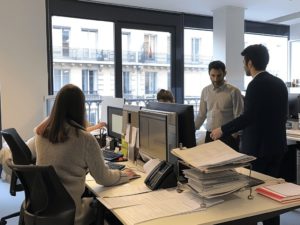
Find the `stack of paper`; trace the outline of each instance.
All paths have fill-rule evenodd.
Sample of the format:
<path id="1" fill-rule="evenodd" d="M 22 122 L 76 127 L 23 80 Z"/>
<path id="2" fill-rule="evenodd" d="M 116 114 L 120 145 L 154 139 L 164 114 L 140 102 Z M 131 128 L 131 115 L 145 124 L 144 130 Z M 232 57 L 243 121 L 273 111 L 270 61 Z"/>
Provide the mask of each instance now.
<path id="1" fill-rule="evenodd" d="M 256 159 L 255 157 L 240 153 L 231 148 L 225 144 L 221 141 L 217 140 L 209 143 L 204 144 L 191 148 L 182 150 L 177 148 L 171 151 L 174 155 L 181 159 L 188 164 L 202 171 L 207 173 L 211 172 L 228 170 L 229 169 L 244 166 L 250 162 Z"/>
<path id="2" fill-rule="evenodd" d="M 221 196 L 226 195 L 242 188 L 248 185 L 248 181 L 245 176 L 238 173 L 234 170 L 228 170 L 219 172 L 207 173 L 202 172 L 195 168 L 193 169 L 189 169 L 182 171 L 187 179 L 188 177 L 188 186 L 195 192 L 199 195 L 206 198 L 213 198 Z"/>
<path id="3" fill-rule="evenodd" d="M 293 183 L 286 182 L 284 183 L 266 186 L 258 187 L 256 190 L 258 193 L 268 197 L 274 200 L 278 201 L 282 203 L 288 203 L 293 202 L 300 201 L 300 186 Z"/>
<path id="4" fill-rule="evenodd" d="M 184 171 L 185 177 L 188 178 L 188 186 L 195 192 L 201 196 L 207 198 L 212 198 L 229 194 L 249 185 L 249 180 L 247 176 L 237 173 L 234 168 L 248 165 L 255 157 L 247 155 L 237 152 L 219 140 L 204 144 L 191 148 L 182 150 L 173 148 L 172 153 L 189 165 L 194 169 L 186 170 Z"/>

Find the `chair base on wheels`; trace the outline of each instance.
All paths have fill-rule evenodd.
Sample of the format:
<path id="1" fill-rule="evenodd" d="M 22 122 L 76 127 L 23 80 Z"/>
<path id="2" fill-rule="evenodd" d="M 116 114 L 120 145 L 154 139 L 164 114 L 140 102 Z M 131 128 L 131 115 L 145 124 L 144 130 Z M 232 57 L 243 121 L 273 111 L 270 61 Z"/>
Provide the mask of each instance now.
<path id="1" fill-rule="evenodd" d="M 11 214 L 1 218 L 0 221 L 0 225 L 6 225 L 7 223 L 7 221 L 5 221 L 14 217 L 16 217 L 20 215 L 20 212 L 16 212 L 16 213 Z"/>

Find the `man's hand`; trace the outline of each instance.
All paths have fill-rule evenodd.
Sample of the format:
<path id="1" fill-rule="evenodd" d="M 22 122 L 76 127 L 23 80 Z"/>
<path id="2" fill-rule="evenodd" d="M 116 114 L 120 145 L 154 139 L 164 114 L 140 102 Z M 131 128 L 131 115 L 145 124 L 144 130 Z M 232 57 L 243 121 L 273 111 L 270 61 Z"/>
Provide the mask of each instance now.
<path id="1" fill-rule="evenodd" d="M 210 137 L 214 140 L 216 140 L 220 138 L 221 136 L 222 138 L 223 133 L 220 127 L 218 128 L 217 128 L 213 130 L 212 131 L 210 135 Z"/>

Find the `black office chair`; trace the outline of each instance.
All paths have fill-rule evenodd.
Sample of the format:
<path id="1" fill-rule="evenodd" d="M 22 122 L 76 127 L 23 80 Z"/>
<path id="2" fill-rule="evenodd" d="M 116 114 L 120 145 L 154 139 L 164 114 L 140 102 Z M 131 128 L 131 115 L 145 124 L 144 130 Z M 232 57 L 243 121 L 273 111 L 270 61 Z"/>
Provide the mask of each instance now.
<path id="1" fill-rule="evenodd" d="M 30 150 L 26 144 L 22 139 L 14 128 L 10 128 L 8 129 L 2 130 L 1 133 L 10 148 L 10 149 L 12 153 L 13 162 L 16 164 L 24 165 L 28 165 L 34 163 Z M 16 175 L 12 172 L 10 187 L 10 195 L 15 196 L 17 191 L 23 191 L 23 187 L 22 184 L 18 184 L 18 181 Z M 19 211 L 6 216 L 1 218 L 0 223 L 0 225 L 4 225 L 7 223 L 6 220 L 20 215 L 20 211 Z"/>
<path id="2" fill-rule="evenodd" d="M 11 160 L 7 160 L 8 165 L 20 180 L 23 185 L 25 193 L 25 199 L 22 205 L 22 208 L 24 225 L 74 225 L 75 213 L 75 209 L 76 209 L 74 201 L 61 182 L 54 169 L 53 166 L 22 165 L 14 165 Z"/>

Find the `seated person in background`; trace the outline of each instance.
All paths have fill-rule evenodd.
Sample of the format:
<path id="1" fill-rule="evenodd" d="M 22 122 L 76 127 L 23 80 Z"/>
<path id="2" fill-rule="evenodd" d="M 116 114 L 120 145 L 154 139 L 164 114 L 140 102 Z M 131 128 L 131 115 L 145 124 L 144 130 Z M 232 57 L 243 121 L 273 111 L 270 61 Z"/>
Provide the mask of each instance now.
<path id="1" fill-rule="evenodd" d="M 163 102 L 174 103 L 175 101 L 174 97 L 171 91 L 163 89 L 161 89 L 157 94 L 157 101 L 159 102 Z"/>
<path id="2" fill-rule="evenodd" d="M 199 129 L 207 118 L 206 127 L 207 133 L 206 131 L 205 143 L 213 141 L 210 136 L 211 131 L 216 128 L 221 126 L 239 116 L 243 111 L 243 98 L 239 89 L 230 84 L 225 81 L 226 72 L 226 68 L 224 63 L 220 61 L 212 61 L 209 65 L 208 70 L 211 82 L 211 84 L 203 88 L 201 95 L 200 103 L 199 112 L 195 120 L 195 128 Z M 239 141 L 238 134 L 223 136 L 220 140 L 235 150 L 239 151 Z"/>
<path id="3" fill-rule="evenodd" d="M 75 225 L 87 225 L 92 223 L 95 219 L 95 212 L 90 206 L 92 198 L 81 198 L 85 188 L 85 181 L 86 173 L 89 171 L 97 183 L 107 186 L 111 186 L 127 182 L 136 174 L 132 170 L 126 169 L 122 171 L 116 170 L 110 170 L 105 164 L 101 150 L 94 136 L 85 130 L 85 98 L 83 92 L 76 85 L 68 84 L 61 88 L 56 97 L 53 109 L 48 119 L 35 128 L 36 136 L 35 134 L 36 162 L 37 165 L 53 165 L 63 184 L 72 197 L 75 202 L 76 206 Z"/>

